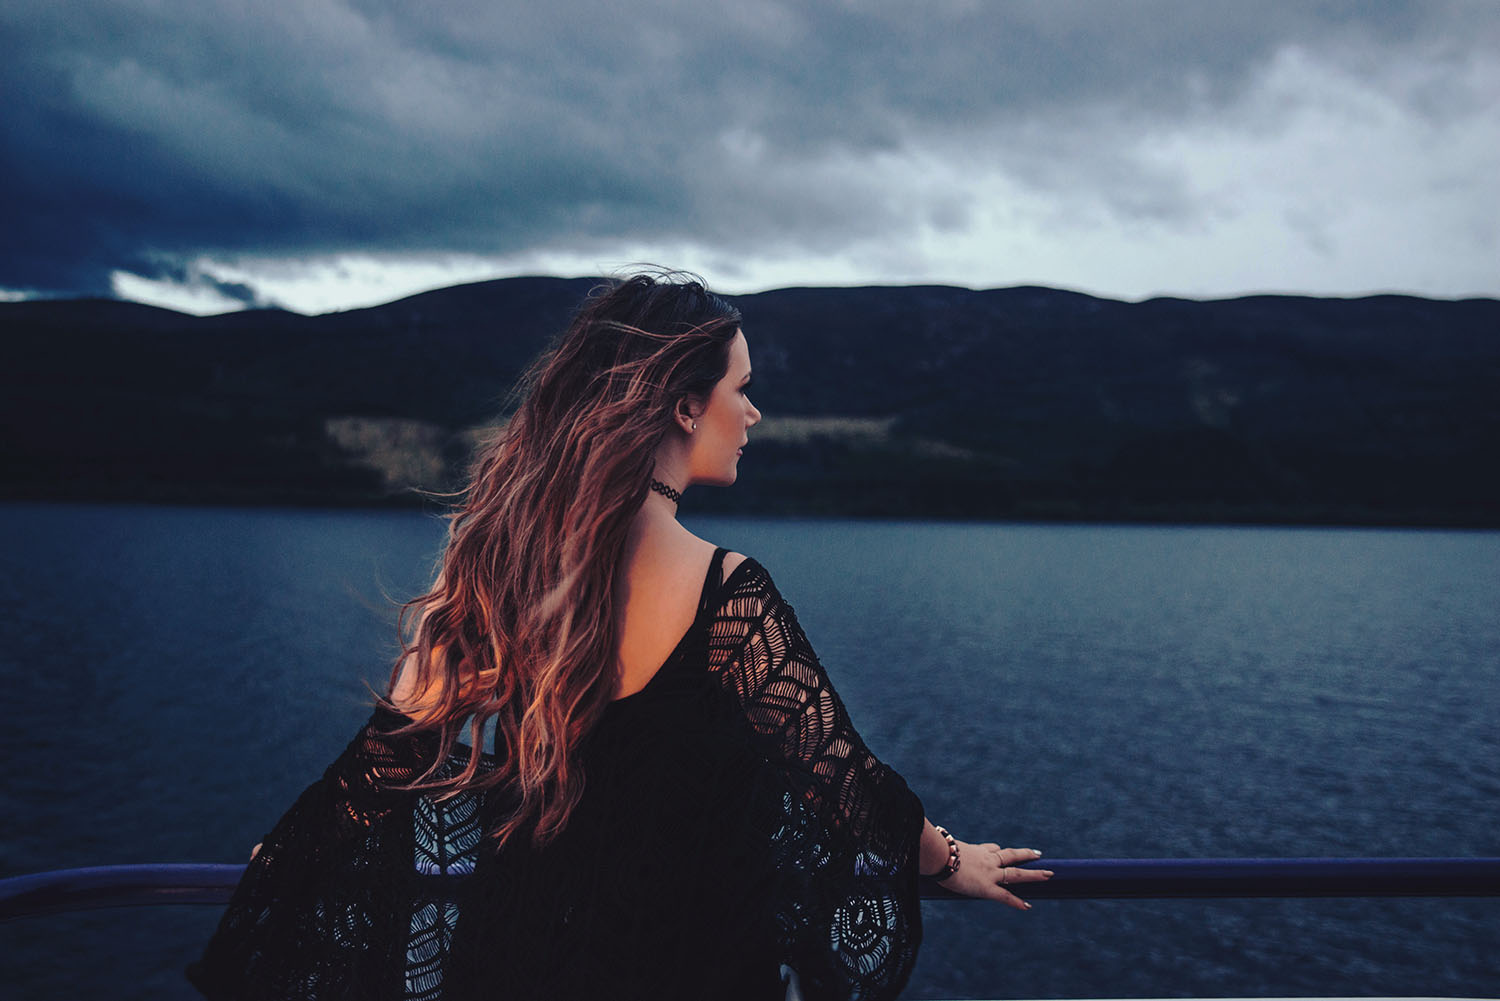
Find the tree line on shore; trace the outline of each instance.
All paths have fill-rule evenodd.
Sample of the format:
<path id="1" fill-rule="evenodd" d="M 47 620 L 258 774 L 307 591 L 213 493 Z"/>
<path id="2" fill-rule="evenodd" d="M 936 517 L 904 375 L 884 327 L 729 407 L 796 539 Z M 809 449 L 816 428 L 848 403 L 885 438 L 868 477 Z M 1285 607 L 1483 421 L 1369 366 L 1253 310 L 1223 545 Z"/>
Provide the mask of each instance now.
<path id="1" fill-rule="evenodd" d="M 934 287 L 787 288 L 738 297 L 755 369 L 756 403 L 769 416 L 751 435 L 736 490 L 694 490 L 687 505 L 697 511 L 888 517 L 1354 523 L 1493 526 L 1500 522 L 1500 302 L 1383 295 L 1348 299 L 1261 295 L 1211 301 L 1159 298 L 1133 304 L 1038 286 L 979 291 Z M 263 309 L 203 318 L 117 300 L 35 301 L 0 304 L 8 362 L 2 369 L 6 498 L 298 504 L 421 504 L 461 484 L 473 447 L 505 414 L 508 390 L 593 283 L 590 279 L 514 278 L 432 291 L 373 308 L 313 316 Z"/>

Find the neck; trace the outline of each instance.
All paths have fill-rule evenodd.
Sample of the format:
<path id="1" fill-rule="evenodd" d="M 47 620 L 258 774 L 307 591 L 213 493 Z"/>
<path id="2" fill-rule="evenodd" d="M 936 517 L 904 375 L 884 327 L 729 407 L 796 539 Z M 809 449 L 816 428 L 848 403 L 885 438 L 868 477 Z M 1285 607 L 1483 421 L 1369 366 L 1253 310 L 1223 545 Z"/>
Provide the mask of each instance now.
<path id="1" fill-rule="evenodd" d="M 642 511 L 654 515 L 664 515 L 675 520 L 678 513 L 678 504 L 658 493 L 651 491 L 642 506 Z"/>
<path id="2" fill-rule="evenodd" d="M 664 497 L 676 505 L 680 504 L 682 491 L 676 488 L 660 479 L 653 477 L 650 483 L 649 491 Z"/>
<path id="3" fill-rule="evenodd" d="M 628 554 L 634 552 L 649 540 L 661 540 L 675 538 L 687 531 L 677 519 L 677 506 L 665 497 L 651 490 L 633 519 L 627 539 L 627 563 L 629 559 Z"/>
<path id="4" fill-rule="evenodd" d="M 641 509 L 641 514 L 654 518 L 664 517 L 676 520 L 679 508 L 679 501 L 666 491 L 675 491 L 669 482 L 654 478 L 653 486 L 649 488 Z"/>

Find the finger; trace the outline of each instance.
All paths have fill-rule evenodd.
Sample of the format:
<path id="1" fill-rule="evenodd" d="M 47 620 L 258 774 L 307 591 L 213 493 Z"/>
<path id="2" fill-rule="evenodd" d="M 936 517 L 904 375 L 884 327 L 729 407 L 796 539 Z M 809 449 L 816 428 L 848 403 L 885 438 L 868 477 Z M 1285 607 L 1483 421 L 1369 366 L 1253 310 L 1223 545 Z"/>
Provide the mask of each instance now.
<path id="1" fill-rule="evenodd" d="M 253 848 L 250 854 L 250 860 L 253 861 L 258 855 L 262 847 L 262 843 L 257 843 Z"/>
<path id="2" fill-rule="evenodd" d="M 1040 882 L 1048 879 L 1054 874 L 1049 870 L 1014 867 L 1006 867 L 1001 869 L 999 881 L 1001 885 L 1011 885 L 1019 883 Z"/>
<path id="3" fill-rule="evenodd" d="M 986 895 L 991 899 L 998 901 L 1016 909 L 1024 911 L 1032 908 L 1031 904 L 1002 887 L 995 886 L 992 893 Z"/>
<path id="4" fill-rule="evenodd" d="M 999 853 L 1002 865 L 1011 866 L 1033 861 L 1041 857 L 1041 852 L 1034 849 L 1021 849 L 1010 848 L 1001 849 Z"/>

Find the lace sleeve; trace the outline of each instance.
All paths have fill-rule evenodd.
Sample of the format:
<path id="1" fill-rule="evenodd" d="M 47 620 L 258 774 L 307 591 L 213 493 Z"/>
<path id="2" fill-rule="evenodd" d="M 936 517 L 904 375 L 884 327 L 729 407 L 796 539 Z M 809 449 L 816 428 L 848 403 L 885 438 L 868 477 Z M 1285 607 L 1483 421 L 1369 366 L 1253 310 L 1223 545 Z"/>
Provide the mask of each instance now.
<path id="1" fill-rule="evenodd" d="M 878 760 L 864 744 L 788 604 L 760 565 L 749 559 L 731 574 L 710 638 L 710 662 L 724 686 L 737 701 L 764 754 L 779 772 L 783 813 L 771 835 L 778 871 L 787 896 L 777 907 L 783 945 L 808 997 L 883 999 L 896 997 L 910 976 L 921 937 L 917 858 L 924 809 L 899 774 Z"/>
<path id="2" fill-rule="evenodd" d="M 308 787 L 265 837 L 260 852 L 249 865 L 201 959 L 187 967 L 188 978 L 205 997 L 227 1001 L 243 999 L 401 1001 L 437 996 L 419 988 L 435 978 L 434 964 L 445 956 L 451 921 L 435 920 L 454 907 L 444 901 L 455 853 L 447 853 L 448 868 L 424 867 L 422 806 L 430 803 L 423 797 L 383 788 L 383 784 L 415 779 L 435 748 L 419 738 L 392 738 L 383 731 L 392 722 L 378 710 L 321 778 Z M 465 807 L 461 796 L 442 805 L 449 815 Z M 457 827 L 451 820 L 441 833 Z"/>

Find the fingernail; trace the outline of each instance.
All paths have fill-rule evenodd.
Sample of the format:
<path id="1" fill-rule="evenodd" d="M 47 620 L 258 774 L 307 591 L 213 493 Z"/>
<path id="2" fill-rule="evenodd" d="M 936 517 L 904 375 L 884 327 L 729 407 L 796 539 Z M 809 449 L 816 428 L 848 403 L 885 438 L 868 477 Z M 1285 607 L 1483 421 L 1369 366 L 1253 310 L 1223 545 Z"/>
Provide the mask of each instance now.
<path id="1" fill-rule="evenodd" d="M 1032 848 L 1034 849 L 1028 849 L 1038 857 L 1042 855 L 1042 851 Z"/>
<path id="2" fill-rule="evenodd" d="M 1032 909 L 1031 903 L 1025 901 L 1024 905 L 1024 909 L 1028 910 Z"/>
<path id="3" fill-rule="evenodd" d="M 1047 870 L 1049 871 L 1044 871 L 1046 877 L 1050 878 L 1054 875 L 1053 871 Z"/>

